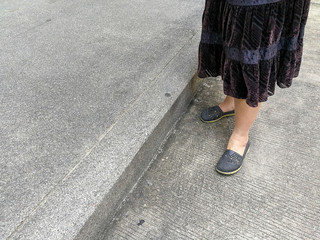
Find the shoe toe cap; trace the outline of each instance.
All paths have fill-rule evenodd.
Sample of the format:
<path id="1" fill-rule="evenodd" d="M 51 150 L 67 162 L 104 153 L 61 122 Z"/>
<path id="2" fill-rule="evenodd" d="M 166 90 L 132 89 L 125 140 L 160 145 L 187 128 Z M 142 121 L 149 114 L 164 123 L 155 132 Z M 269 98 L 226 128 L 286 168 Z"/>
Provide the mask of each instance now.
<path id="1" fill-rule="evenodd" d="M 226 173 L 231 173 L 236 171 L 241 168 L 242 163 L 243 161 L 243 157 L 236 153 L 231 150 L 226 150 L 218 162 L 216 168 L 219 172 Z"/>
<path id="2" fill-rule="evenodd" d="M 219 169 L 219 171 L 228 173 L 229 172 L 233 172 L 240 168 L 242 166 L 238 164 L 237 164 L 222 162 L 218 162 L 217 166 L 216 167 L 218 171 Z"/>
<path id="3" fill-rule="evenodd" d="M 209 121 L 213 118 L 210 118 L 210 114 L 209 114 L 208 110 L 204 110 L 201 114 L 201 118 L 206 121 Z"/>
<path id="4" fill-rule="evenodd" d="M 206 121 L 211 121 L 215 120 L 219 118 L 221 114 L 214 108 L 207 108 L 209 109 L 205 109 L 201 114 L 201 118 Z"/>

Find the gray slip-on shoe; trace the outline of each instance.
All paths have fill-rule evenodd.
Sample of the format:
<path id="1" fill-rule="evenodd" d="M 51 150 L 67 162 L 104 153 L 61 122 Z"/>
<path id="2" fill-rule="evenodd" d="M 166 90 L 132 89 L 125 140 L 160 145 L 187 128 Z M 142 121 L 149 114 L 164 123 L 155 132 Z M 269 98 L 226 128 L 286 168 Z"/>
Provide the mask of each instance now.
<path id="1" fill-rule="evenodd" d="M 222 156 L 219 160 L 216 167 L 216 171 L 221 174 L 226 175 L 231 175 L 236 173 L 241 169 L 243 162 L 244 159 L 249 150 L 250 144 L 250 143 L 248 140 L 243 156 L 232 150 L 226 150 Z"/>
<path id="2" fill-rule="evenodd" d="M 232 116 L 236 113 L 233 111 L 235 110 L 227 112 L 223 112 L 219 106 L 218 105 L 216 106 L 210 107 L 206 109 L 201 113 L 201 118 L 200 116 L 201 121 L 205 122 L 206 123 L 212 123 L 217 121 L 225 117 Z"/>

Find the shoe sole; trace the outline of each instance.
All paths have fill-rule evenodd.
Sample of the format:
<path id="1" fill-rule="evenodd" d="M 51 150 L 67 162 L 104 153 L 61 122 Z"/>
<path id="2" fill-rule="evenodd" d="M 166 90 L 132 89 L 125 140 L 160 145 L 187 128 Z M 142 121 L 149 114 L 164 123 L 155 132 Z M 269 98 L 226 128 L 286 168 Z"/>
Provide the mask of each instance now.
<path id="1" fill-rule="evenodd" d="M 237 170 L 230 172 L 226 172 L 220 171 L 220 170 L 216 168 L 215 170 L 219 173 L 223 175 L 232 175 L 236 173 L 242 168 L 243 164 L 242 162 L 242 164 Z M 249 153 L 250 149 L 250 147 L 249 147 L 247 152 L 246 155 Z"/>
<path id="2" fill-rule="evenodd" d="M 238 172 L 242 167 L 242 164 L 238 169 L 232 172 L 225 172 L 221 171 L 216 168 L 216 171 L 221 174 L 224 175 L 232 175 Z"/>
<path id="3" fill-rule="evenodd" d="M 209 121 L 207 121 L 203 119 L 202 118 L 201 116 L 200 119 L 200 120 L 205 123 L 213 123 L 218 121 L 225 117 L 228 117 L 236 115 L 234 113 L 232 114 L 228 114 L 224 115 L 221 117 L 217 119 Z"/>

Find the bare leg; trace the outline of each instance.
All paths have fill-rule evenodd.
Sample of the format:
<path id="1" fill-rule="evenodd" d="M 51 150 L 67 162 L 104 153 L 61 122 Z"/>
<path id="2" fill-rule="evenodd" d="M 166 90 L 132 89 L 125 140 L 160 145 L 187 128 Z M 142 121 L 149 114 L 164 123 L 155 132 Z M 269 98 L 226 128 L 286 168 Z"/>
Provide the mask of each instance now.
<path id="1" fill-rule="evenodd" d="M 234 110 L 234 98 L 230 96 L 226 96 L 226 97 L 223 102 L 220 103 L 219 106 L 223 112 L 226 112 Z"/>
<path id="2" fill-rule="evenodd" d="M 228 144 L 227 149 L 232 150 L 240 154 L 241 155 L 243 155 L 247 142 L 248 142 L 249 134 L 250 129 L 256 118 L 259 112 L 261 105 L 261 103 L 259 103 L 258 107 L 250 107 L 246 102 L 244 99 L 239 99 L 233 98 L 234 99 L 235 113 L 235 126 L 232 134 L 229 140 Z"/>

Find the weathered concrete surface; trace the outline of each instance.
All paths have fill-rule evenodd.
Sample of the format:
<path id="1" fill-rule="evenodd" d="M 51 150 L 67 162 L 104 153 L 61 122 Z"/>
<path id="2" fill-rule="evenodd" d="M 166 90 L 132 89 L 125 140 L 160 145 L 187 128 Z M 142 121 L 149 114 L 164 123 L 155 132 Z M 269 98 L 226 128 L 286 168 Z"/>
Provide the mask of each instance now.
<path id="1" fill-rule="evenodd" d="M 233 118 L 224 119 L 214 124 L 203 124 L 198 117 L 204 108 L 219 103 L 223 98 L 221 81 L 213 78 L 205 80 L 195 100 L 187 113 L 178 124 L 173 134 L 169 139 L 163 151 L 140 182 L 120 212 L 111 230 L 105 233 L 105 239 L 221 239 L 261 239 L 316 240 L 320 239 L 320 136 L 320 108 L 319 104 L 320 98 L 320 48 L 319 44 L 320 6 L 312 4 L 306 35 L 304 60 L 300 76 L 289 89 L 277 89 L 276 94 L 265 103 L 251 133 L 252 146 L 241 171 L 234 176 L 224 177 L 215 172 L 214 167 L 225 148 L 232 129 Z"/>
<path id="2" fill-rule="evenodd" d="M 99 230 L 100 224 L 109 219 L 114 209 L 142 172 L 188 101 L 195 87 L 188 84 L 195 71 L 197 63 L 197 47 L 203 2 L 177 0 L 169 1 L 123 0 L 41 0 L 33 1 L 13 0 L 0 2 L 0 133 L 0 239 L 70 239 L 87 237 Z M 148 149 L 143 147 L 149 138 Z"/>

